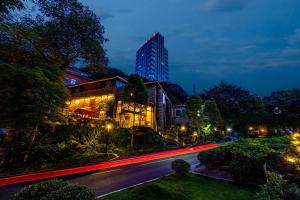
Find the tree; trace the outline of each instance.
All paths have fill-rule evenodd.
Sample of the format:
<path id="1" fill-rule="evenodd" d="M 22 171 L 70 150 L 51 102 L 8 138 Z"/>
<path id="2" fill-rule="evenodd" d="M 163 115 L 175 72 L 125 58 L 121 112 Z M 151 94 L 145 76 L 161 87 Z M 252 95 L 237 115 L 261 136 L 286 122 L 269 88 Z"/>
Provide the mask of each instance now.
<path id="1" fill-rule="evenodd" d="M 203 125 L 203 114 L 202 116 L 203 108 L 203 102 L 200 96 L 192 95 L 194 96 L 190 96 L 187 98 L 186 107 L 186 115 L 188 116 L 189 122 L 189 126 L 192 130 L 193 133 L 198 133 L 196 134 L 201 135 L 202 131 L 201 128 Z"/>
<path id="2" fill-rule="evenodd" d="M 217 105 L 215 101 L 208 100 L 204 102 L 203 114 L 205 117 L 207 121 L 207 122 L 216 127 L 222 126 L 223 124 L 223 120 L 221 116 L 221 114 Z"/>
<path id="3" fill-rule="evenodd" d="M 7 15 L 12 11 L 16 10 L 17 9 L 23 9 L 24 7 L 24 2 L 23 4 L 22 0 L 1 0 L 0 3 L 0 21 Z"/>
<path id="4" fill-rule="evenodd" d="M 186 103 L 187 99 L 188 94 L 183 89 L 180 85 L 173 83 L 168 82 L 165 82 L 161 83 L 165 91 L 167 92 L 168 96 L 174 105 L 181 105 Z"/>
<path id="5" fill-rule="evenodd" d="M 227 84 L 223 82 L 217 85 L 205 92 L 205 97 L 210 100 L 214 100 L 216 103 L 220 111 L 222 117 L 225 121 L 227 125 L 230 125 L 238 131 L 247 132 L 248 126 L 251 125 L 259 125 L 265 122 L 265 118 L 266 114 L 264 105 L 262 99 L 256 96 L 249 93 L 250 92 L 238 86 Z"/>
<path id="6" fill-rule="evenodd" d="M 291 89 L 293 90 L 280 91 L 272 92 L 270 96 L 265 97 L 264 100 L 269 117 L 269 124 L 273 126 L 278 127 L 286 126 L 296 128 L 299 126 L 300 122 L 300 90 L 298 89 Z"/>
<path id="7" fill-rule="evenodd" d="M 33 144 L 38 133 L 38 127 L 43 123 L 51 121 L 57 121 L 68 97 L 67 92 L 63 84 L 64 74 L 58 67 L 52 66 L 51 67 L 39 66 L 31 68 L 8 64 L 2 64 L 0 67 L 0 96 L 0 126 L 7 128 L 10 132 L 5 143 L 6 154 L 3 161 L 4 164 L 8 164 L 16 159 L 20 159 L 20 155 L 24 154 L 23 161 L 27 161 L 30 152 Z M 27 143 L 25 152 L 15 152 L 18 138 L 19 138 L 21 133 L 24 139 L 23 143 Z"/>
<path id="8" fill-rule="evenodd" d="M 128 81 L 124 88 L 125 95 L 123 99 L 124 100 L 133 104 L 133 118 L 131 143 L 131 147 L 133 148 L 134 136 L 133 130 L 135 125 L 135 122 L 136 108 L 138 104 L 145 105 L 148 103 L 148 92 L 143 80 L 139 75 L 135 74 L 129 76 Z"/>
<path id="9" fill-rule="evenodd" d="M 22 64 L 27 66 L 37 62 L 35 60 L 41 60 L 49 64 L 59 66 L 61 70 L 73 63 L 80 61 L 85 63 L 90 66 L 105 66 L 108 62 L 103 45 L 107 40 L 104 36 L 104 27 L 101 25 L 100 20 L 93 12 L 76 0 L 35 0 L 39 13 L 34 17 L 25 16 L 19 21 L 11 21 L 7 23 L 1 28 L 0 53 L 1 58 L 4 62 Z M 12 57 L 11 52 L 16 52 Z"/>

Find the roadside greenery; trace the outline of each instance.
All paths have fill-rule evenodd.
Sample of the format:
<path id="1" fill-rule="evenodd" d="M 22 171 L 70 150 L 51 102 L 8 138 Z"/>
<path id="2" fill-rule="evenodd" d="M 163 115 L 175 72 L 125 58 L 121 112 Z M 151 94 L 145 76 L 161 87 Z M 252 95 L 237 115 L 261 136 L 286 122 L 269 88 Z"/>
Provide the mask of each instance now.
<path id="1" fill-rule="evenodd" d="M 171 163 L 172 170 L 173 169 L 175 171 L 175 175 L 180 176 L 186 176 L 189 171 L 190 167 L 190 164 L 187 162 L 183 160 L 179 159 L 176 160 Z"/>
<path id="2" fill-rule="evenodd" d="M 270 167 L 274 170 L 284 173 L 288 173 L 286 166 L 289 165 L 285 160 L 285 153 L 289 150 L 290 146 L 290 140 L 288 136 L 283 137 L 270 137 L 250 139 L 242 139 L 238 141 L 221 147 L 217 149 L 199 153 L 198 158 L 200 162 L 204 164 L 208 168 L 221 168 L 227 166 L 232 174 L 236 182 L 243 184 L 261 184 L 266 181 L 266 177 L 264 169 L 264 165 Z"/>
<path id="3" fill-rule="evenodd" d="M 188 128 L 183 139 L 187 143 L 197 143 L 211 141 L 215 135 L 225 135 L 220 130 L 223 125 L 223 120 L 217 105 L 214 101 L 208 100 L 203 102 L 200 96 L 188 96 L 186 104 L 186 114 L 189 120 Z"/>
<path id="4" fill-rule="evenodd" d="M 292 183 L 288 183 L 288 181 L 284 180 L 281 176 L 275 173 L 269 172 L 268 173 L 268 179 L 267 183 L 262 186 L 261 185 L 261 190 L 257 195 L 257 199 L 260 200 L 299 200 L 300 198 L 300 189 L 296 184 Z"/>
<path id="5" fill-rule="evenodd" d="M 126 156 L 144 153 L 148 153 L 165 149 L 163 138 L 151 130 L 143 130 L 134 136 L 135 138 L 135 147 L 134 151 L 130 148 L 131 133 L 131 129 L 120 128 L 117 123 L 113 124 L 113 129 L 108 133 L 105 127 L 106 121 L 98 121 L 96 126 L 92 127 L 87 125 L 83 126 L 78 124 L 68 125 L 61 124 L 53 127 L 52 124 L 45 124 L 39 128 L 39 131 L 36 137 L 36 140 L 29 155 L 29 159 L 25 166 L 23 162 L 18 163 L 14 163 L 14 167 L 7 168 L 3 167 L 4 173 L 8 169 L 10 171 L 17 171 L 21 168 L 23 172 L 27 170 L 29 171 L 34 170 L 53 169 L 77 166 L 89 163 L 98 162 L 110 159 L 115 159 L 121 156 Z M 18 143 L 15 152 L 19 154 L 22 154 L 24 150 Z M 20 142 L 24 141 L 24 136 L 18 140 Z"/>
<path id="6" fill-rule="evenodd" d="M 58 180 L 49 180 L 51 181 L 47 181 L 36 184 L 33 184 L 25 187 L 21 190 L 15 195 L 14 200 L 94 200 L 96 195 L 92 192 L 86 187 L 73 184 Z"/>

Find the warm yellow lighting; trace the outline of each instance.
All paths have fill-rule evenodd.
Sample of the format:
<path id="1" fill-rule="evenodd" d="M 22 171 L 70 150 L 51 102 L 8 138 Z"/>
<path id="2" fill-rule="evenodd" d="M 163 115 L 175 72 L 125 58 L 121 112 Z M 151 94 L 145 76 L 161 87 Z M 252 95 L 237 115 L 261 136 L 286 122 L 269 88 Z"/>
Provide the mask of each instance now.
<path id="1" fill-rule="evenodd" d="M 183 125 L 180 127 L 180 131 L 184 132 L 185 130 L 186 132 L 186 127 Z"/>
<path id="2" fill-rule="evenodd" d="M 295 133 L 293 134 L 292 135 L 292 139 L 295 140 L 300 139 L 300 134 L 299 133 Z"/>
<path id="3" fill-rule="evenodd" d="M 295 163 L 296 161 L 296 159 L 292 157 L 289 157 L 289 156 L 285 159 L 290 163 Z"/>
<path id="4" fill-rule="evenodd" d="M 260 129 L 260 130 L 263 134 L 265 131 L 265 129 Z"/>
<path id="5" fill-rule="evenodd" d="M 80 102 L 80 100 L 75 100 L 75 104 L 79 104 Z"/>
<path id="6" fill-rule="evenodd" d="M 290 142 L 294 145 L 300 145 L 300 141 L 292 141 Z"/>
<path id="7" fill-rule="evenodd" d="M 198 136 L 197 132 L 193 132 L 193 137 L 197 137 Z"/>
<path id="8" fill-rule="evenodd" d="M 254 129 L 251 125 L 249 128 L 249 131 L 255 130 Z"/>
<path id="9" fill-rule="evenodd" d="M 296 149 L 297 152 L 300 153 L 300 146 L 297 146 Z"/>
<path id="10" fill-rule="evenodd" d="M 215 127 L 214 130 L 215 131 L 219 130 Z"/>
<path id="11" fill-rule="evenodd" d="M 110 131 L 112 128 L 113 127 L 112 124 L 107 124 L 106 127 L 107 131 Z"/>

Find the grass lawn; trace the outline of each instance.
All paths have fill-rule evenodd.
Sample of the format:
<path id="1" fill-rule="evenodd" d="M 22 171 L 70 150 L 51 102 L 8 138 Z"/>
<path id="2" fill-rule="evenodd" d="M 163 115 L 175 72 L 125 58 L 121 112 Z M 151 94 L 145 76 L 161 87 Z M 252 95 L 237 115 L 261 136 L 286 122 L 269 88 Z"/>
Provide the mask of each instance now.
<path id="1" fill-rule="evenodd" d="M 209 178 L 192 174 L 189 174 L 187 177 L 181 178 L 173 176 L 162 178 L 154 182 L 139 186 L 101 198 L 100 200 L 166 200 L 251 200 L 255 199 L 255 189 L 243 188 L 233 184 L 227 182 L 216 180 Z"/>

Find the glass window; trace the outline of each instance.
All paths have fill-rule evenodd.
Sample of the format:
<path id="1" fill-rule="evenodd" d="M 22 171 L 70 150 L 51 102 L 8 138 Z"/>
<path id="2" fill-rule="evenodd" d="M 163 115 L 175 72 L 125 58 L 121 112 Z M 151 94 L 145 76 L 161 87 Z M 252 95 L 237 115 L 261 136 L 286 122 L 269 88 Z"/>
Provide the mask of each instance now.
<path id="1" fill-rule="evenodd" d="M 70 82 L 71 85 L 75 85 L 76 83 L 76 79 L 71 79 Z"/>

